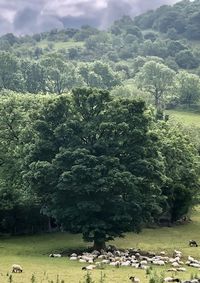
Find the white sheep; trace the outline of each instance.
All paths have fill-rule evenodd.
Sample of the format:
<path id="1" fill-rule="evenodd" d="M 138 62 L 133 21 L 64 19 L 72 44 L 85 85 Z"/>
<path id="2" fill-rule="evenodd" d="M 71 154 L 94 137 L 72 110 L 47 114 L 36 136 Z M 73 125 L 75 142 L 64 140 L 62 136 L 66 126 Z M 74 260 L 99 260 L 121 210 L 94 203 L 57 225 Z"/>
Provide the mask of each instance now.
<path id="1" fill-rule="evenodd" d="M 60 254 L 56 254 L 52 253 L 54 254 L 50 254 L 49 257 L 58 257 L 59 258 L 63 256 Z"/>
<path id="2" fill-rule="evenodd" d="M 155 265 L 164 266 L 165 264 L 166 263 L 162 260 L 154 260 L 152 263 Z"/>
<path id="3" fill-rule="evenodd" d="M 131 264 L 131 262 L 129 261 L 125 261 L 127 262 L 123 262 L 122 261 L 121 266 L 130 266 Z"/>
<path id="4" fill-rule="evenodd" d="M 96 268 L 96 265 L 88 265 L 90 266 L 82 267 L 82 270 L 92 270 Z"/>
<path id="5" fill-rule="evenodd" d="M 194 261 L 194 258 L 190 256 L 188 256 L 188 261 Z"/>
<path id="6" fill-rule="evenodd" d="M 147 260 L 143 260 L 139 263 L 142 265 L 147 265 L 148 264 Z"/>
<path id="7" fill-rule="evenodd" d="M 140 279 L 134 276 L 131 276 L 129 279 L 132 281 L 130 282 L 140 283 Z"/>
<path id="8" fill-rule="evenodd" d="M 196 263 L 190 263 L 190 265 L 191 267 L 200 268 L 200 264 Z"/>
<path id="9" fill-rule="evenodd" d="M 17 264 L 13 264 L 12 267 L 12 272 L 15 273 L 22 273 L 23 270 L 21 266 Z"/>
<path id="10" fill-rule="evenodd" d="M 101 261 L 103 262 L 101 263 L 105 264 L 109 264 L 110 262 L 110 260 L 105 259 Z"/>
<path id="11" fill-rule="evenodd" d="M 182 267 L 178 267 L 176 270 L 180 272 L 185 272 L 186 270 L 186 268 Z"/>
<path id="12" fill-rule="evenodd" d="M 180 266 L 178 262 L 173 262 L 171 265 L 174 267 L 179 267 Z"/>
<path id="13" fill-rule="evenodd" d="M 111 261 L 110 266 L 120 267 L 120 262 L 118 261 L 114 262 L 112 262 Z"/>

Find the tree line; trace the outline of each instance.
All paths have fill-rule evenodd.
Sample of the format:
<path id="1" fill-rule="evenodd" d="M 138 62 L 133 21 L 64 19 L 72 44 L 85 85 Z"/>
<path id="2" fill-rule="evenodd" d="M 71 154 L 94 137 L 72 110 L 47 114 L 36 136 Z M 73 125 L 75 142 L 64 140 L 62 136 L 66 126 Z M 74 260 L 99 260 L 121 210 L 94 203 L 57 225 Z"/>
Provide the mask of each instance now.
<path id="1" fill-rule="evenodd" d="M 200 79 L 198 75 L 181 70 L 177 72 L 165 65 L 163 61 L 156 57 L 137 57 L 133 63 L 132 69 L 125 65 L 120 64 L 112 66 L 102 61 L 98 61 L 85 63 L 81 62 L 75 64 L 71 62 L 65 61 L 64 57 L 55 53 L 47 56 L 36 62 L 25 59 L 20 60 L 12 54 L 5 52 L 0 52 L 0 90 L 10 90 L 21 93 L 46 94 L 50 93 L 59 95 L 70 91 L 74 88 L 83 86 L 88 87 L 93 87 L 110 90 L 117 96 L 123 97 L 128 92 L 127 96 L 135 96 L 131 92 L 132 88 L 128 87 L 128 81 L 131 80 L 133 85 L 136 89 L 136 94 L 140 93 L 140 97 L 147 101 L 146 96 L 149 96 L 150 103 L 154 104 L 157 108 L 174 107 L 183 104 L 189 107 L 199 102 L 200 96 Z"/>

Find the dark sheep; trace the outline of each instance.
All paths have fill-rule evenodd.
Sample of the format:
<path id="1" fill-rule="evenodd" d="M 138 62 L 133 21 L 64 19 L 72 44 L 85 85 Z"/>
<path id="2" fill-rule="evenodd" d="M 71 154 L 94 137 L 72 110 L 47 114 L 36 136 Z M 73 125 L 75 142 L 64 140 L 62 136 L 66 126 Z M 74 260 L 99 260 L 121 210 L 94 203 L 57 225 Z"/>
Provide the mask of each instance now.
<path id="1" fill-rule="evenodd" d="M 189 242 L 189 246 L 192 247 L 198 247 L 198 245 L 196 241 L 194 240 L 190 240 Z"/>

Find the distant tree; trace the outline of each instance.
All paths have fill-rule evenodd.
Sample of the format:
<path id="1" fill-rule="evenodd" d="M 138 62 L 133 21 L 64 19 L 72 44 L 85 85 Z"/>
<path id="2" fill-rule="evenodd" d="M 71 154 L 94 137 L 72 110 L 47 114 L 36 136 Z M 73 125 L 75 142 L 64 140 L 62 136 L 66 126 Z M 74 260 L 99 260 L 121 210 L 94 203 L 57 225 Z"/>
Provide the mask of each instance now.
<path id="1" fill-rule="evenodd" d="M 199 101 L 200 99 L 200 80 L 199 76 L 195 75 L 196 74 L 191 74 L 185 71 L 182 71 L 178 73 L 176 77 L 176 86 L 177 96 L 179 97 L 180 103 L 187 104 L 189 108 L 190 107 L 192 103 L 193 104 Z"/>
<path id="2" fill-rule="evenodd" d="M 77 41 L 84 41 L 88 38 L 93 35 L 97 35 L 100 31 L 97 29 L 93 27 L 87 26 L 89 25 L 85 25 L 83 26 L 82 26 L 80 30 L 74 35 L 74 39 Z"/>
<path id="3" fill-rule="evenodd" d="M 79 72 L 87 86 L 91 87 L 95 87 L 105 89 L 110 89 L 115 86 L 121 84 L 120 77 L 117 72 L 114 72 L 109 65 L 101 61 L 96 61 L 96 62 L 88 64 L 80 64 L 79 67 Z"/>
<path id="4" fill-rule="evenodd" d="M 151 40 L 153 42 L 158 38 L 158 34 L 157 33 L 152 31 L 153 32 L 148 32 L 144 34 L 144 39 L 147 40 Z"/>
<path id="5" fill-rule="evenodd" d="M 6 40 L 0 39 L 0 50 L 2 51 L 6 51 L 9 52 L 7 51 L 11 52 L 11 47 L 10 43 Z"/>
<path id="6" fill-rule="evenodd" d="M 24 83 L 24 87 L 25 91 L 32 93 L 45 93 L 46 91 L 45 72 L 45 68 L 40 65 L 40 63 L 36 63 L 31 61 L 25 60 L 23 61 L 21 61 L 21 67 Z"/>
<path id="7" fill-rule="evenodd" d="M 43 52 L 42 48 L 36 47 L 34 51 L 34 57 L 37 59 L 41 58 L 40 57 L 43 53 Z"/>
<path id="8" fill-rule="evenodd" d="M 162 63 L 158 63 L 154 61 L 150 61 L 146 63 L 145 63 L 143 67 L 140 70 L 135 79 L 137 84 L 140 88 L 144 89 L 148 92 L 154 97 L 155 105 L 157 109 L 161 107 L 161 103 L 164 102 L 165 98 L 164 99 L 164 94 L 171 89 L 174 80 L 175 72 Z"/>
<path id="9" fill-rule="evenodd" d="M 172 40 L 178 40 L 179 36 L 175 28 L 169 28 L 167 32 L 167 37 Z"/>
<path id="10" fill-rule="evenodd" d="M 170 214 L 171 222 L 175 222 L 176 221 L 188 213 L 191 206 L 195 203 L 198 196 L 200 187 L 199 177 L 199 158 L 198 153 L 195 147 L 192 143 L 191 137 L 185 133 L 185 129 L 171 123 L 160 123 L 159 128 L 160 144 L 160 148 L 165 164 L 166 180 L 165 184 L 162 189 L 163 194 L 166 196 L 166 200 L 163 204 L 163 209 L 164 213 L 167 212 Z"/>
<path id="11" fill-rule="evenodd" d="M 163 58 L 167 57 L 167 47 L 165 42 L 160 40 L 157 40 L 153 42 L 150 40 L 146 40 L 142 46 L 140 53 L 145 56 L 157 56 Z"/>
<path id="12" fill-rule="evenodd" d="M 169 41 L 168 40 L 167 45 L 168 53 L 169 55 L 174 57 L 177 53 L 183 50 L 187 49 L 187 47 L 178 41 L 171 41 L 173 40 Z"/>
<path id="13" fill-rule="evenodd" d="M 0 51 L 0 89 L 4 89 L 3 88 L 15 91 L 23 91 L 24 84 L 23 79 L 20 68 L 19 67 L 19 62 L 17 58 L 11 54 L 12 53 L 2 51 L 1 53 Z"/>
<path id="14" fill-rule="evenodd" d="M 171 28 L 175 28 L 178 33 L 183 33 L 185 30 L 186 23 L 185 19 L 181 14 L 181 13 L 172 9 L 168 7 L 166 7 L 166 11 L 159 16 L 156 23 L 154 23 L 154 27 L 157 27 L 159 31 L 166 33 Z"/>
<path id="15" fill-rule="evenodd" d="M 76 47 L 72 48 L 69 48 L 68 51 L 68 56 L 70 60 L 74 60 L 78 59 L 80 51 L 79 48 L 74 48 Z"/>
<path id="16" fill-rule="evenodd" d="M 125 30 L 126 32 L 126 34 L 137 36 L 135 37 L 141 40 L 143 39 L 143 35 L 141 30 L 136 26 L 130 25 L 130 26 L 128 25 Z"/>
<path id="17" fill-rule="evenodd" d="M 81 76 L 77 73 L 75 68 L 73 64 L 71 63 L 64 62 L 63 58 L 61 57 L 57 54 L 52 54 L 47 57 L 41 60 L 40 64 L 45 70 L 45 81 L 46 91 L 52 93 L 61 94 L 73 88 L 74 87 L 80 86 L 83 82 Z"/>
<path id="18" fill-rule="evenodd" d="M 8 41 L 11 46 L 15 45 L 14 44 L 19 42 L 18 38 L 13 34 L 12 33 L 8 33 L 4 35 L 1 37 L 2 39 Z"/>
<path id="19" fill-rule="evenodd" d="M 94 52 L 98 54 L 98 58 L 102 58 L 100 57 L 109 51 L 111 51 L 112 47 L 111 49 L 112 43 L 112 39 L 111 35 L 105 32 L 101 32 L 96 35 L 93 35 L 86 39 L 85 44 L 87 50 Z"/>
<path id="20" fill-rule="evenodd" d="M 33 37 L 34 40 L 38 42 L 42 41 L 41 40 L 41 34 L 34 34 Z"/>
<path id="21" fill-rule="evenodd" d="M 199 63 L 199 61 L 194 57 L 193 53 L 189 50 L 184 50 L 180 51 L 180 52 L 176 54 L 175 59 L 176 63 L 178 64 L 180 68 L 187 69 L 192 69 L 198 67 Z"/>
<path id="22" fill-rule="evenodd" d="M 149 11 L 142 15 L 136 16 L 134 19 L 134 23 L 142 29 L 152 29 L 153 24 L 155 20 L 157 17 L 156 18 L 156 13 L 152 10 L 150 11 Z"/>
<path id="23" fill-rule="evenodd" d="M 198 11 L 196 11 L 196 12 L 192 14 L 189 18 L 188 24 L 187 26 L 186 35 L 188 39 L 197 40 L 199 40 L 200 38 L 200 32 L 199 28 L 200 20 L 200 12 Z"/>

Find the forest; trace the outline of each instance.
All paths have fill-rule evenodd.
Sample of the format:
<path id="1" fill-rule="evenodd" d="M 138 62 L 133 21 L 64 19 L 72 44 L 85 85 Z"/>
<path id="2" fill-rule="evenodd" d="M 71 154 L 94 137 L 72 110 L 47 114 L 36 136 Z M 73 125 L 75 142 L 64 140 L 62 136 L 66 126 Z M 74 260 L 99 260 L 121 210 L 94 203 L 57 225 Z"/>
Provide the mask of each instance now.
<path id="1" fill-rule="evenodd" d="M 0 233 L 19 234 L 27 234 L 59 230 L 82 234 L 84 241 L 94 242 L 95 249 L 103 248 L 106 242 L 131 231 L 140 232 L 142 228 L 149 226 L 172 225 L 186 218 L 193 206 L 199 204 L 200 174 L 200 129 L 177 123 L 170 116 L 167 111 L 177 109 L 200 112 L 200 1 L 183 0 L 172 6 L 165 5 L 134 18 L 124 16 L 105 31 L 89 26 L 83 26 L 79 29 L 71 28 L 18 37 L 10 33 L 0 37 L 0 186 Z"/>

